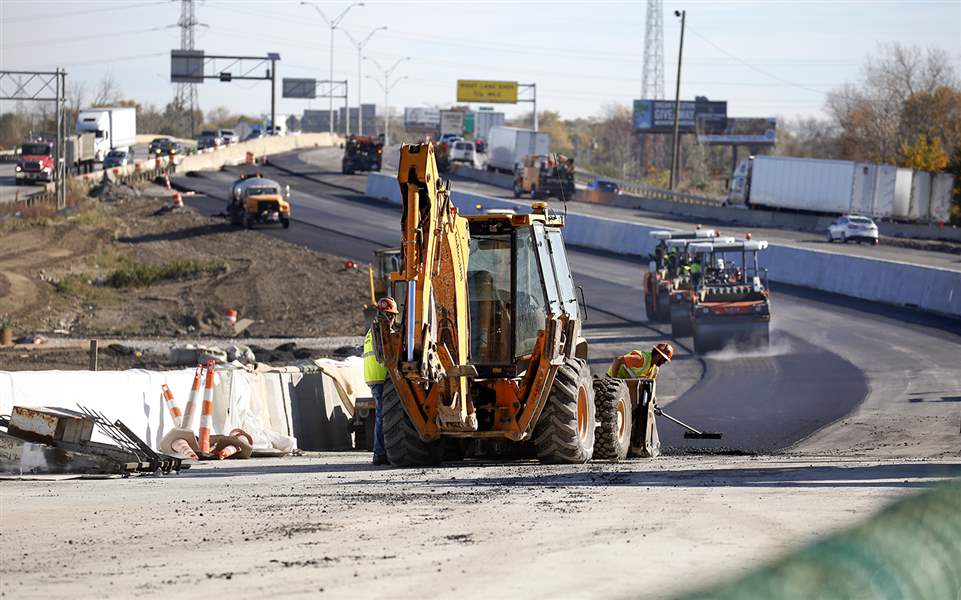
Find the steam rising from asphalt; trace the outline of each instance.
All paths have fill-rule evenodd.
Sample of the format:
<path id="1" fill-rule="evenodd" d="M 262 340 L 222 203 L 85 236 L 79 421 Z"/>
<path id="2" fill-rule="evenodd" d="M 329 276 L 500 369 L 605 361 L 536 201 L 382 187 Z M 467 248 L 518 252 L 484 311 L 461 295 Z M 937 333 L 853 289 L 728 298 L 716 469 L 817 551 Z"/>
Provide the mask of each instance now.
<path id="1" fill-rule="evenodd" d="M 791 354 L 797 352 L 790 340 L 785 336 L 781 336 L 772 330 L 770 343 L 767 348 L 747 348 L 729 345 L 718 351 L 706 353 L 703 357 L 720 361 L 738 360 L 746 358 L 767 358 Z"/>

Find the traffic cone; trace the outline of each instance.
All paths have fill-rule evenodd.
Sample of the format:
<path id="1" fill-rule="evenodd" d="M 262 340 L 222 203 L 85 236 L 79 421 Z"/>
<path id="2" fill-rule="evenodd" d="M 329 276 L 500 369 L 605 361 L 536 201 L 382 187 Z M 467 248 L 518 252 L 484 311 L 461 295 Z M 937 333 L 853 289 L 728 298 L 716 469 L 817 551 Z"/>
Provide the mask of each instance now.
<path id="1" fill-rule="evenodd" d="M 194 460 L 199 460 L 198 456 L 199 448 L 195 434 L 188 429 L 182 428 L 173 428 L 162 439 L 159 445 L 161 452 L 172 455 L 179 455 L 182 457 Z"/>
<path id="2" fill-rule="evenodd" d="M 180 428 L 182 427 L 183 420 L 183 416 L 180 408 L 177 404 L 172 392 L 166 384 L 162 384 L 162 395 L 168 410 L 170 413 L 175 427 Z"/>
<path id="3" fill-rule="evenodd" d="M 193 432 L 194 415 L 196 414 L 197 402 L 200 396 L 200 392 L 202 383 L 203 371 L 203 366 L 198 364 L 195 371 L 195 376 L 185 410 L 183 420 L 183 427 L 189 431 Z"/>
<path id="4" fill-rule="evenodd" d="M 245 164 L 249 165 L 253 165 L 255 161 L 255 154 L 252 152 L 248 151 L 245 155 Z"/>
<path id="5" fill-rule="evenodd" d="M 238 312 L 234 309 L 226 309 L 225 314 L 225 318 L 228 323 L 232 324 L 236 324 L 238 315 Z"/>
<path id="6" fill-rule="evenodd" d="M 252 436 L 239 428 L 235 428 L 226 436 L 214 436 L 215 444 L 213 451 L 222 460 L 232 457 L 243 459 L 249 458 L 252 454 Z"/>
<path id="7" fill-rule="evenodd" d="M 165 185 L 167 190 L 172 190 L 169 174 L 169 172 L 165 172 L 164 176 L 165 180 Z M 158 169 L 160 166 L 160 159 L 157 159 L 158 165 Z"/>
<path id="8" fill-rule="evenodd" d="M 211 445 L 210 438 L 212 427 L 213 397 L 214 387 L 214 361 L 208 361 L 207 371 L 200 422 L 199 433 L 199 442 L 201 452 L 205 454 L 211 452 Z"/>
<path id="9" fill-rule="evenodd" d="M 174 208 L 184 208 L 184 204 L 181 192 L 173 192 L 173 204 Z"/>

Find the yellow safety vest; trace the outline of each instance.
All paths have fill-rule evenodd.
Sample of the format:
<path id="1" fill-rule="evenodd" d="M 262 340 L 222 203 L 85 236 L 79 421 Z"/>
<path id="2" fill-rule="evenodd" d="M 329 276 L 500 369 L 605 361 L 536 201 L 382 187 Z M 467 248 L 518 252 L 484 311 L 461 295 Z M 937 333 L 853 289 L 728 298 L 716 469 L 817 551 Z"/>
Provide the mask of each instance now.
<path id="1" fill-rule="evenodd" d="M 365 337 L 363 353 L 365 383 L 370 384 L 384 383 L 388 374 L 386 368 L 377 361 L 373 348 L 372 330 L 370 328 Z"/>
<path id="2" fill-rule="evenodd" d="M 651 352 L 641 351 L 634 351 L 623 357 L 623 362 L 620 366 L 617 373 L 613 373 L 612 367 L 608 369 L 607 376 L 623 379 L 656 378 L 658 371 L 658 366 L 653 363 Z"/>

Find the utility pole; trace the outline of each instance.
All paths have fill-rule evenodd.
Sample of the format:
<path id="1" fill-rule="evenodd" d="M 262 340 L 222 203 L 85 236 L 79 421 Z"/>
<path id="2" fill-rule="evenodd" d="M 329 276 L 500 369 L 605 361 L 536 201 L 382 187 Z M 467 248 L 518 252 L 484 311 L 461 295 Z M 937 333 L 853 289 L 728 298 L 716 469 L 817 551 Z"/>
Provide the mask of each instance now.
<path id="1" fill-rule="evenodd" d="M 390 83 L 390 77 L 393 72 L 401 63 L 411 60 L 411 56 L 399 58 L 389 69 L 385 69 L 375 60 L 369 57 L 364 57 L 371 61 L 381 72 L 384 79 L 383 83 L 373 77 L 367 76 L 378 83 L 382 88 L 384 92 L 385 120 L 385 133 L 384 147 L 389 146 L 389 123 L 390 117 L 389 92 L 401 81 L 408 78 L 405 76 L 401 77 Z"/>
<path id="2" fill-rule="evenodd" d="M 363 49 L 377 31 L 388 30 L 388 26 L 382 26 L 372 30 L 363 40 L 359 42 L 345 29 L 341 29 L 345 34 L 357 48 L 358 54 L 358 83 L 357 87 L 358 109 L 358 135 L 364 135 L 363 126 L 362 99 L 361 87 L 362 79 L 362 53 Z M 347 119 L 349 125 L 349 104 L 347 110 Z"/>
<path id="3" fill-rule="evenodd" d="M 334 19 L 329 19 L 322 9 L 315 3 L 302 0 L 300 4 L 312 6 L 321 16 L 330 28 L 330 45 L 329 68 L 329 77 L 330 81 L 334 81 L 334 60 L 333 56 L 334 48 L 334 33 L 339 24 L 350 10 L 356 6 L 364 6 L 364 2 L 356 2 L 349 5 Z M 329 133 L 334 134 L 333 95 L 329 99 Z M 349 126 L 349 108 L 346 117 Z"/>
<path id="4" fill-rule="evenodd" d="M 673 191 L 678 179 L 679 130 L 680 100 L 681 74 L 684 36 L 686 17 L 686 11 L 675 11 L 675 16 L 681 18 L 681 29 L 677 71 L 676 90 L 674 110 L 672 153 L 670 180 L 669 188 Z"/>

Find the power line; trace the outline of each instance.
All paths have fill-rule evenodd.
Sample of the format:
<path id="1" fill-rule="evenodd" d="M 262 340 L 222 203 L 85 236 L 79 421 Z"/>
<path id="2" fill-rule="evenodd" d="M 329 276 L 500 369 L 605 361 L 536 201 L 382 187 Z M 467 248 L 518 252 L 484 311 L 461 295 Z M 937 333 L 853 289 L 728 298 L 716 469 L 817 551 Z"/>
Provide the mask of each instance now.
<path id="1" fill-rule="evenodd" d="M 83 36 L 72 36 L 69 38 L 50 38 L 42 40 L 32 40 L 27 42 L 8 44 L 4 44 L 0 47 L 7 48 L 12 48 L 36 46 L 48 46 L 69 44 L 82 41 L 95 40 L 111 37 L 116 37 L 141 34 L 150 32 L 161 31 L 169 27 L 154 27 L 144 29 L 132 30 Z"/>
<path id="2" fill-rule="evenodd" d="M 720 52 L 732 59 L 753 70 L 761 74 L 780 82 L 785 85 L 802 89 L 823 95 L 827 94 L 826 91 L 813 88 L 804 85 L 789 81 L 756 66 L 729 52 L 695 30 L 687 26 L 687 29 Z"/>
<path id="3" fill-rule="evenodd" d="M 42 15 L 17 18 L 12 19 L 4 17 L 3 23 L 14 23 L 34 21 L 49 21 L 54 19 L 65 18 L 83 15 L 140 8 L 148 6 L 167 4 L 167 1 L 156 1 L 154 2 L 146 2 L 134 4 L 124 4 L 114 3 L 110 8 L 103 8 L 69 12 L 54 12 L 50 11 L 46 12 Z"/>

